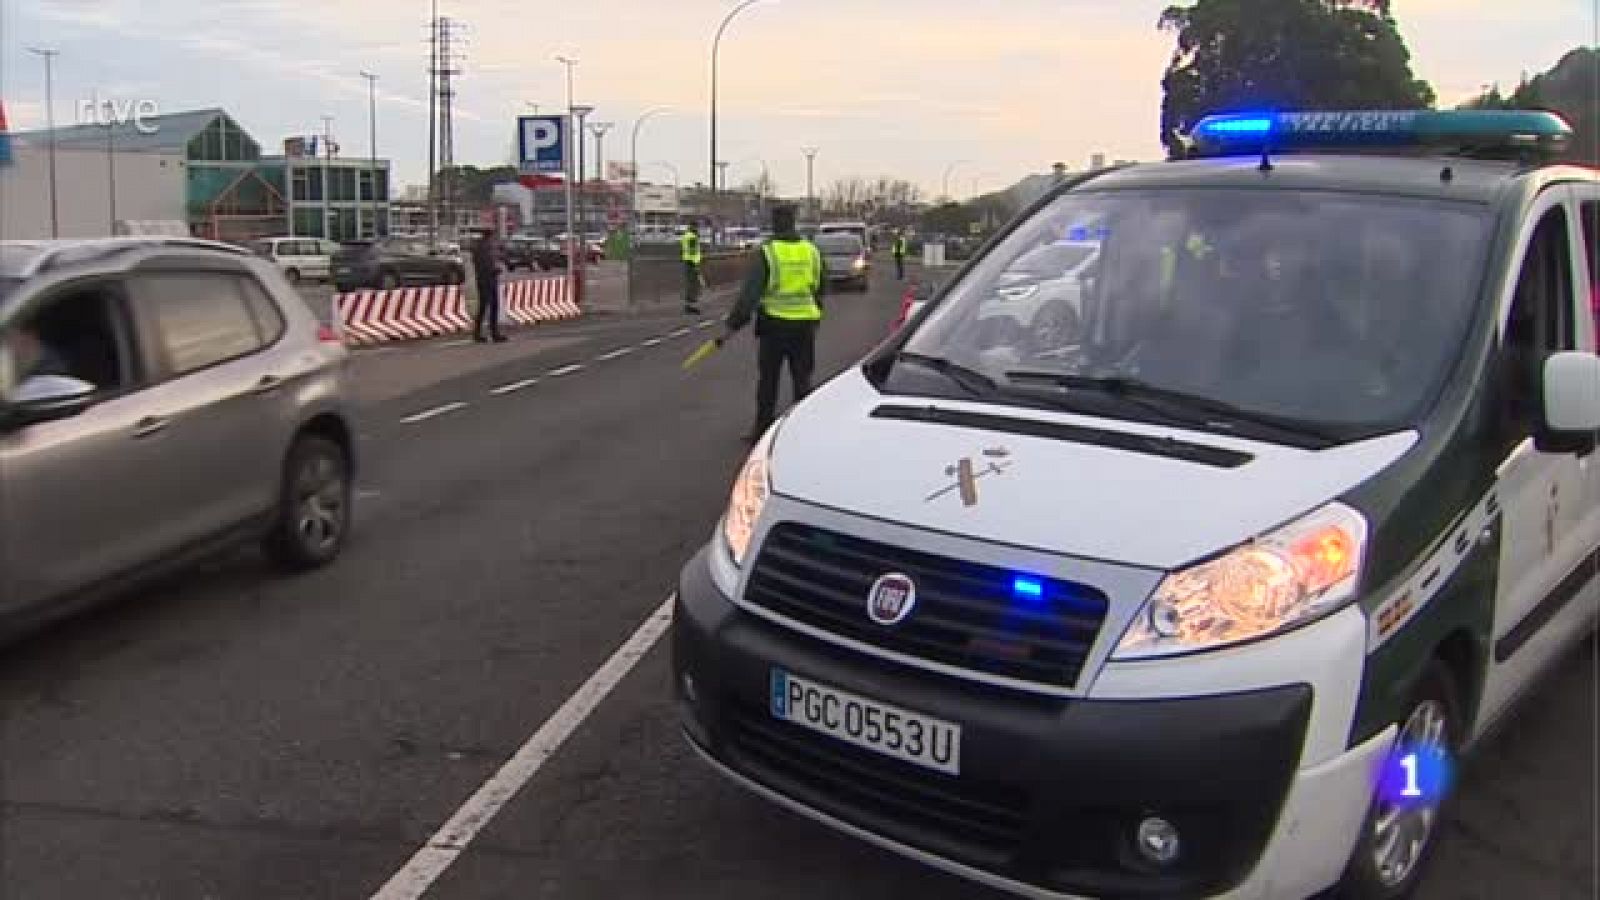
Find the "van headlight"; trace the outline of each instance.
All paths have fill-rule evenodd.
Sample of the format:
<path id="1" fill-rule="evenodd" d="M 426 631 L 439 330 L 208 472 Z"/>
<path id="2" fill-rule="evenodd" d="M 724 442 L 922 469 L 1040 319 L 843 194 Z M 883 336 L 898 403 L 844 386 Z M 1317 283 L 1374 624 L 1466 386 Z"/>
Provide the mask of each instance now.
<path id="1" fill-rule="evenodd" d="M 774 427 L 768 430 L 754 446 L 742 467 L 733 485 L 729 502 L 722 521 L 722 535 L 734 565 L 742 565 L 756 526 L 769 494 L 768 466 Z"/>
<path id="2" fill-rule="evenodd" d="M 1215 648 L 1286 630 L 1345 604 L 1355 596 L 1367 535 L 1367 522 L 1358 512 L 1334 502 L 1294 522 L 1212 560 L 1166 576 L 1125 633 L 1112 658 L 1123 660 L 1168 656 Z"/>

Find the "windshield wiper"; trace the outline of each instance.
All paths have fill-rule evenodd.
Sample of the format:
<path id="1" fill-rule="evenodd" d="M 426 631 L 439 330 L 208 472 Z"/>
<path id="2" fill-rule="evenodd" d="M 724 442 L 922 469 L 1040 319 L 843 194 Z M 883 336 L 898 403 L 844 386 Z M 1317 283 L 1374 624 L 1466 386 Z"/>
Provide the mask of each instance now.
<path id="1" fill-rule="evenodd" d="M 912 352 L 902 351 L 895 356 L 896 361 L 914 364 L 940 373 L 975 397 L 989 397 L 998 392 L 999 387 L 993 379 L 976 370 L 942 357 Z"/>
<path id="2" fill-rule="evenodd" d="M 1210 397 L 1152 385 L 1137 379 L 1120 376 L 1094 377 L 1047 371 L 1018 370 L 1005 373 L 1007 381 L 1023 383 L 1044 383 L 1075 391 L 1088 391 L 1117 398 L 1143 407 L 1164 416 L 1190 424 L 1212 427 L 1243 424 L 1266 429 L 1304 441 L 1310 440 L 1323 445 L 1338 443 L 1339 437 L 1329 429 L 1301 420 L 1247 409 Z"/>

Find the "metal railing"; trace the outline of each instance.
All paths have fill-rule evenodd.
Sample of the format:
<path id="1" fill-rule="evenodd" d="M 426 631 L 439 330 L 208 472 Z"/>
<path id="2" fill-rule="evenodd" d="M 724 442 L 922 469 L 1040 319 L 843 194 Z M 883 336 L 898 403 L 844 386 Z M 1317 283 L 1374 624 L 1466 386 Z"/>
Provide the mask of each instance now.
<path id="1" fill-rule="evenodd" d="M 684 299 L 685 279 L 684 266 L 676 244 L 660 246 L 644 245 L 635 247 L 629 259 L 629 306 L 640 307 L 680 302 Z M 714 291 L 737 287 L 743 280 L 750 264 L 751 251 L 745 250 L 705 250 L 700 268 L 705 284 L 702 290 L 702 297 Z"/>

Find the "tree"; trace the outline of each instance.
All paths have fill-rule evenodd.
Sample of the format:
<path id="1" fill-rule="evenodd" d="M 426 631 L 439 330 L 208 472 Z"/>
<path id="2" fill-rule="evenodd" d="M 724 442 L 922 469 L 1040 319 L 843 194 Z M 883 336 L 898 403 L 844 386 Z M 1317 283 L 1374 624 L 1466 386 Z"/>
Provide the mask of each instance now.
<path id="1" fill-rule="evenodd" d="M 923 214 L 920 229 L 926 233 L 950 235 L 965 235 L 969 233 L 971 224 L 978 221 L 979 213 L 970 206 L 952 202 L 947 202 L 934 207 Z"/>
<path id="2" fill-rule="evenodd" d="M 857 218 L 865 216 L 870 206 L 871 192 L 866 182 L 861 177 L 851 177 L 834 181 L 822 192 L 822 205 L 825 212 L 831 215 L 850 218 Z"/>
<path id="3" fill-rule="evenodd" d="M 518 182 L 519 170 L 512 166 L 503 166 L 481 169 L 469 165 L 440 170 L 439 176 L 441 185 L 448 183 L 452 185 L 454 199 L 456 207 L 480 209 L 491 205 L 494 185 Z"/>
<path id="4" fill-rule="evenodd" d="M 1574 129 L 1574 139 L 1568 155 L 1571 159 L 1594 165 L 1600 164 L 1600 88 L 1600 49 L 1579 47 L 1566 54 L 1553 68 L 1530 79 L 1525 76 L 1510 96 L 1502 95 L 1496 84 L 1483 94 L 1462 103 L 1462 109 L 1514 109 L 1547 110 L 1561 115 Z"/>
<path id="5" fill-rule="evenodd" d="M 1395 109 L 1432 107 L 1435 97 L 1432 87 L 1412 75 L 1410 57 L 1386 0 L 1193 0 L 1193 6 L 1169 6 L 1160 17 L 1158 28 L 1176 33 L 1176 46 L 1163 79 L 1164 97 L 1161 116 L 1161 140 L 1171 148 L 1173 135 L 1185 133 L 1205 114 L 1256 109 Z"/>

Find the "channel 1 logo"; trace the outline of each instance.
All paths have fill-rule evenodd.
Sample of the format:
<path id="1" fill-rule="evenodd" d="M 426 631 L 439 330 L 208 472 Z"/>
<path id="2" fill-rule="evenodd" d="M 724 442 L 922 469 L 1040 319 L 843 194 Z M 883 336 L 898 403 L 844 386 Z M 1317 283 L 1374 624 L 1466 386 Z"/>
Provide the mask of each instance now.
<path id="1" fill-rule="evenodd" d="M 565 138 L 566 124 L 564 118 L 559 116 L 532 116 L 518 118 L 519 129 L 520 165 L 524 172 L 560 173 L 565 171 Z"/>

